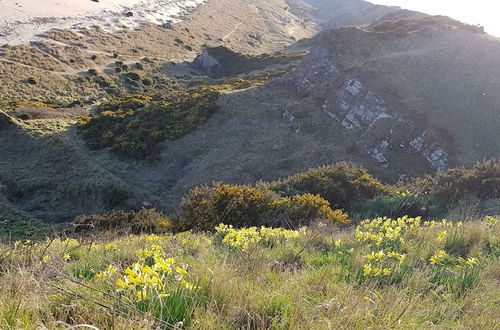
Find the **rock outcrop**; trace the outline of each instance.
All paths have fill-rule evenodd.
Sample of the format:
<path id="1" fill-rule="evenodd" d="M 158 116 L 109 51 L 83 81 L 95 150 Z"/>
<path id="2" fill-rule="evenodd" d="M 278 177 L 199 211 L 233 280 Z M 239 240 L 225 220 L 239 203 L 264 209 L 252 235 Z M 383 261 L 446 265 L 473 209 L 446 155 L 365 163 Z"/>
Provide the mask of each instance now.
<path id="1" fill-rule="evenodd" d="M 448 154 L 440 144 L 436 136 L 431 129 L 419 126 L 399 109 L 395 102 L 388 100 L 366 87 L 365 83 L 359 79 L 352 73 L 342 72 L 330 58 L 328 51 L 319 46 L 312 49 L 309 55 L 290 73 L 279 82 L 295 88 L 299 95 L 312 98 L 319 109 L 329 117 L 337 121 L 341 127 L 347 130 L 356 130 L 359 134 L 355 143 L 360 152 L 369 156 L 384 167 L 389 167 L 391 162 L 387 150 L 397 148 L 406 153 L 416 153 L 424 157 L 431 167 L 437 171 L 446 171 Z"/>
<path id="2" fill-rule="evenodd" d="M 212 68 L 220 64 L 219 63 L 213 56 L 209 54 L 209 51 L 205 48 L 200 55 L 197 56 L 193 62 L 193 66 L 198 70 L 201 72 L 209 74 L 212 72 Z"/>

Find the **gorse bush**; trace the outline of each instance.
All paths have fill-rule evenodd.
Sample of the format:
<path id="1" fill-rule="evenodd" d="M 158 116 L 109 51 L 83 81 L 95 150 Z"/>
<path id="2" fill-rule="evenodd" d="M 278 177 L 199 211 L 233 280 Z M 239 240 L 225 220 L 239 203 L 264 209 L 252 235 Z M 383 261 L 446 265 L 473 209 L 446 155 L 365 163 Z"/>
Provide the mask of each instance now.
<path id="1" fill-rule="evenodd" d="M 98 109 L 98 113 L 93 116 L 84 116 L 78 122 L 79 133 L 86 141 L 89 147 L 93 149 L 105 148 L 124 157 L 143 159 L 151 155 L 154 151 L 157 144 L 164 140 L 173 140 L 181 137 L 191 131 L 210 117 L 216 108 L 216 101 L 219 93 L 207 90 L 203 91 L 173 91 L 151 101 L 151 97 L 135 95 L 102 104 Z"/>
<path id="2" fill-rule="evenodd" d="M 354 205 L 362 201 L 374 198 L 375 196 L 389 193 L 391 188 L 381 183 L 368 173 L 365 169 L 346 162 L 336 163 L 338 164 L 311 169 L 302 173 L 297 174 L 286 179 L 274 182 L 269 185 L 269 188 L 278 193 L 287 196 L 309 193 L 320 196 L 328 201 L 333 207 L 347 210 L 351 210 Z"/>
<path id="3" fill-rule="evenodd" d="M 431 194 L 444 202 L 451 202 L 459 200 L 470 195 L 476 196 L 481 199 L 489 199 L 500 198 L 500 158 L 488 160 L 484 162 L 478 163 L 471 168 L 458 168 L 449 170 L 445 173 L 439 174 L 432 179 L 431 188 Z"/>
<path id="4" fill-rule="evenodd" d="M 202 186 L 194 189 L 182 199 L 180 206 L 180 212 L 174 217 L 180 230 L 212 230 L 221 222 L 238 228 L 242 227 L 266 225 L 281 226 L 296 228 L 300 226 L 307 225 L 313 221 L 320 220 L 333 224 L 348 222 L 348 215 L 340 210 L 331 210 L 329 202 L 317 195 L 307 194 L 281 198 L 272 192 L 260 187 L 242 186 L 216 183 L 211 186 Z"/>
<path id="5" fill-rule="evenodd" d="M 329 202 L 318 195 L 308 194 L 298 195 L 290 197 L 284 197 L 274 200 L 269 204 L 270 212 L 273 220 L 282 220 L 280 221 L 274 221 L 283 226 L 291 225 L 295 227 L 303 225 L 307 225 L 313 221 L 318 220 L 322 220 L 327 223 L 348 223 L 348 215 L 340 210 L 332 210 Z"/>
<path id="6" fill-rule="evenodd" d="M 119 98 L 108 101 L 103 102 L 96 107 L 96 112 L 100 113 L 104 111 L 130 110 L 137 110 L 144 107 L 147 103 L 151 101 L 152 97 L 144 95 L 136 94 L 132 94 Z"/>
<path id="7" fill-rule="evenodd" d="M 197 229 L 198 230 L 213 230 L 218 224 L 222 222 L 239 227 L 255 225 L 259 223 L 260 219 L 267 210 L 267 206 L 271 199 L 269 193 L 249 186 L 240 186 L 216 183 L 211 186 L 204 186 L 198 187 L 192 190 L 182 199 L 178 216 L 178 224 L 181 230 Z"/>
<path id="8" fill-rule="evenodd" d="M 114 211 L 101 215 L 80 216 L 75 219 L 73 223 L 75 233 L 98 233 L 108 231 L 123 233 L 137 234 L 144 233 L 163 233 L 171 229 L 171 223 L 169 219 L 162 214 L 153 209 L 146 209 L 135 212 L 135 211 L 126 212 L 124 211 Z"/>

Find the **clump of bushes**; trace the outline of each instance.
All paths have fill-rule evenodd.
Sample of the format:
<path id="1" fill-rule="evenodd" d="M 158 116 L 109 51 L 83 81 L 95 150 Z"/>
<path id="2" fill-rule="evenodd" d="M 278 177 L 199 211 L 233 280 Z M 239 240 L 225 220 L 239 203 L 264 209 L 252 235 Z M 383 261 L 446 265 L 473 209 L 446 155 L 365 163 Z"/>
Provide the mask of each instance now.
<path id="1" fill-rule="evenodd" d="M 323 220 L 329 223 L 347 223 L 348 215 L 339 210 L 331 210 L 329 202 L 317 195 L 307 194 L 288 197 L 281 197 L 262 186 L 257 187 L 233 185 L 215 183 L 211 186 L 201 186 L 192 190 L 181 200 L 180 211 L 174 218 L 179 230 L 183 231 L 192 229 L 209 231 L 214 229 L 221 222 L 238 228 L 242 227 L 266 225 L 281 226 L 295 228 L 305 225 L 317 220 Z"/>
<path id="2" fill-rule="evenodd" d="M 151 99 L 152 97 L 138 94 L 133 94 L 131 95 L 127 95 L 123 97 L 104 102 L 97 106 L 96 111 L 99 113 L 105 111 L 130 110 L 136 110 L 145 106 Z"/>
<path id="3" fill-rule="evenodd" d="M 157 144 L 164 140 L 174 140 L 188 133 L 204 122 L 212 115 L 216 108 L 216 103 L 219 93 L 209 90 L 183 90 L 181 91 L 173 91 L 153 100 L 149 97 L 134 95 L 102 104 L 98 109 L 98 113 L 93 116 L 84 116 L 77 123 L 80 135 L 86 140 L 88 146 L 93 149 L 100 149 L 105 148 L 121 156 L 137 159 L 144 159 L 153 154 Z"/>
<path id="4" fill-rule="evenodd" d="M 324 199 L 319 195 L 307 194 L 301 195 L 297 195 L 290 197 L 283 197 L 273 201 L 269 205 L 272 213 L 273 219 L 282 219 L 278 225 L 280 226 L 284 226 L 292 224 L 295 227 L 304 226 L 318 219 L 320 219 L 328 223 L 349 223 L 348 215 L 341 210 L 332 210 L 328 201 Z"/>
<path id="5" fill-rule="evenodd" d="M 265 213 L 267 204 L 270 202 L 271 198 L 268 193 L 250 186 L 243 186 L 215 183 L 211 186 L 202 186 L 192 189 L 182 200 L 180 206 L 180 211 L 177 217 L 179 228 L 183 230 L 195 229 L 200 230 L 212 230 L 220 223 L 226 223 L 238 227 L 242 227 L 251 225 L 255 225 L 259 222 L 259 218 Z"/>
<path id="6" fill-rule="evenodd" d="M 291 196 L 309 193 L 320 196 L 330 202 L 333 207 L 347 210 L 351 210 L 353 206 L 363 201 L 374 198 L 375 196 L 387 194 L 393 191 L 393 188 L 383 184 L 372 176 L 366 170 L 351 163 L 341 162 L 336 164 L 308 170 L 285 179 L 268 184 L 270 189 L 284 196 Z"/>
<path id="7" fill-rule="evenodd" d="M 454 202 L 471 195 L 475 196 L 482 200 L 500 198 L 500 158 L 498 158 L 478 163 L 471 168 L 456 168 L 440 174 L 431 179 L 431 194 L 440 200 L 445 203 Z"/>
<path id="8" fill-rule="evenodd" d="M 78 216 L 73 223 L 73 228 L 76 233 L 85 233 L 94 232 L 98 233 L 108 231 L 131 234 L 152 233 L 166 233 L 171 227 L 171 223 L 169 219 L 162 214 L 153 209 L 144 209 L 136 212 L 134 211 L 129 212 L 123 211 L 114 211 L 101 215 Z"/>

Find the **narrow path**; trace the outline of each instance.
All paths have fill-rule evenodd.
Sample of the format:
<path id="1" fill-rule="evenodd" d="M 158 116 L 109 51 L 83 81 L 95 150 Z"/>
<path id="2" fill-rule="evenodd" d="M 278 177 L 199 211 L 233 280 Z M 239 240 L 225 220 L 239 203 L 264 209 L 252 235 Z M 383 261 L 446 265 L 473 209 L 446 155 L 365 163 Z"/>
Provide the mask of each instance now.
<path id="1" fill-rule="evenodd" d="M 244 24 L 241 22 L 237 24 L 236 24 L 235 28 L 230 32 L 223 37 L 222 39 L 225 43 L 226 39 L 227 39 L 236 32 L 241 24 Z"/>
<path id="2" fill-rule="evenodd" d="M 70 147 L 82 157 L 82 158 L 101 170 L 114 179 L 133 193 L 135 198 L 139 199 L 142 203 L 149 203 L 152 205 L 159 202 L 161 198 L 144 186 L 138 186 L 137 181 L 133 182 L 112 172 L 108 169 L 106 164 L 102 162 L 94 156 L 90 150 L 84 146 L 83 141 L 80 140 L 76 132 L 76 127 L 72 126 L 67 131 L 67 141 Z"/>

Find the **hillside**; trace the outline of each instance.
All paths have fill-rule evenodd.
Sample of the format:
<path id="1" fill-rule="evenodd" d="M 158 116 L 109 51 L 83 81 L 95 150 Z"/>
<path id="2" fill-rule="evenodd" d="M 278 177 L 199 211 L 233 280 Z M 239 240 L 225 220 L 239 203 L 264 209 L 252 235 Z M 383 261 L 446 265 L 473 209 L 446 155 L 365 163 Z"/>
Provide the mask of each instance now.
<path id="1" fill-rule="evenodd" d="M 434 169 L 441 170 L 446 167 L 471 163 L 480 159 L 494 157 L 500 153 L 500 141 L 496 136 L 495 129 L 500 123 L 497 93 L 500 73 L 497 69 L 499 59 L 494 56 L 500 46 L 499 40 L 482 33 L 481 29 L 463 24 L 445 17 L 430 17 L 417 20 L 403 20 L 392 23 L 375 24 L 368 29 L 346 28 L 322 32 L 311 41 L 311 53 L 287 79 L 297 90 L 301 97 L 305 96 L 315 101 L 317 109 L 336 119 L 343 127 L 360 134 L 356 144 L 362 153 L 368 154 L 376 161 L 387 167 L 401 151 L 405 154 L 421 153 Z M 315 75 L 319 68 L 326 69 L 321 75 Z M 384 154 L 396 153 L 391 160 Z"/>
<path id="2" fill-rule="evenodd" d="M 499 41 L 476 28 L 444 17 L 433 17 L 395 7 L 375 6 L 362 1 L 256 1 L 250 6 L 244 1 L 213 0 L 184 15 L 181 21 L 167 28 L 152 23 L 111 33 L 99 28 L 89 28 L 83 31 L 54 30 L 30 45 L 4 45 L 0 59 L 0 80 L 1 108 L 15 120 L 0 132 L 0 180 L 9 208 L 50 223 L 64 223 L 81 214 L 100 214 L 115 209 L 133 210 L 153 206 L 166 213 L 176 212 L 182 197 L 193 187 L 214 181 L 236 184 L 253 184 L 261 180 L 272 181 L 320 166 L 347 160 L 364 167 L 385 183 L 395 183 L 400 176 L 421 176 L 500 155 L 500 143 L 495 132 L 500 123 L 497 95 L 499 77 L 497 51 Z M 312 37 L 322 27 L 323 31 Z"/>
<path id="3" fill-rule="evenodd" d="M 376 5 L 362 0 L 70 0 L 0 0 L 0 85 L 0 329 L 251 329 L 498 329 L 500 324 L 500 93 L 500 40 L 485 33 L 482 26 L 468 25 L 445 16 L 433 16 L 396 7 Z"/>

